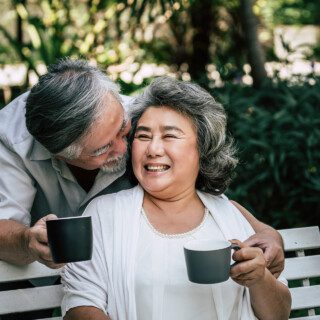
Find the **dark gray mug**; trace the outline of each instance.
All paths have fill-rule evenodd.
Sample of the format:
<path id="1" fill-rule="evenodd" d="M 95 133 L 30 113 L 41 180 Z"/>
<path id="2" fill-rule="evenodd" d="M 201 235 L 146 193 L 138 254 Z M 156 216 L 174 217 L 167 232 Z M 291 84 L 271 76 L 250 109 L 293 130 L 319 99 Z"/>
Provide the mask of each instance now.
<path id="1" fill-rule="evenodd" d="M 211 284 L 223 282 L 228 280 L 230 272 L 231 254 L 232 249 L 236 250 L 240 249 L 240 247 L 228 241 L 221 240 L 192 240 L 184 245 L 184 251 L 188 275 L 189 280 L 192 282 L 202 284 Z"/>
<path id="2" fill-rule="evenodd" d="M 92 256 L 92 249 L 93 241 L 91 217 L 84 217 L 81 216 L 77 217 L 62 218 L 55 220 L 50 220 L 46 221 L 48 239 L 48 243 L 55 263 L 65 263 L 90 260 Z"/>

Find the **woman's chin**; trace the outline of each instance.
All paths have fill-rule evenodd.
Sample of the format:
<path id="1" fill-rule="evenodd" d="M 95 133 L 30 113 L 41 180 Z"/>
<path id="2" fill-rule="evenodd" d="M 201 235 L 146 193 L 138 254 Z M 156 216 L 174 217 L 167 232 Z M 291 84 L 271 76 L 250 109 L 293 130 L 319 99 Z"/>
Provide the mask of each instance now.
<path id="1" fill-rule="evenodd" d="M 148 193 L 152 195 L 159 195 L 163 193 L 167 193 L 168 191 L 168 185 L 158 184 L 157 185 L 153 184 L 148 184 L 144 185 L 140 183 L 143 189 Z"/>

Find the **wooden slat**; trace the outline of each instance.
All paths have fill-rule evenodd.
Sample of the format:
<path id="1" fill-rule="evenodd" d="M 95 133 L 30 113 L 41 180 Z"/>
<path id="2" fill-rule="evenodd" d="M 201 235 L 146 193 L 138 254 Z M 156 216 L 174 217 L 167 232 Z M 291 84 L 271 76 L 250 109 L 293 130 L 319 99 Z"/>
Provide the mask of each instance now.
<path id="1" fill-rule="evenodd" d="M 309 249 L 320 248 L 320 235 L 318 226 L 313 227 L 298 228 L 286 229 L 278 230 L 283 237 L 284 243 L 285 251 L 292 251 Z"/>
<path id="2" fill-rule="evenodd" d="M 320 320 L 320 315 L 316 316 L 310 316 L 295 318 L 290 318 L 290 320 Z"/>
<path id="3" fill-rule="evenodd" d="M 60 274 L 60 269 L 51 269 L 37 262 L 32 263 L 24 266 L 14 265 L 1 261 L 0 262 L 0 283 L 15 281 L 46 277 L 51 276 L 56 276 Z"/>
<path id="4" fill-rule="evenodd" d="M 292 297 L 292 310 L 304 309 L 308 309 L 320 306 L 320 285 L 313 285 L 315 286 L 304 287 L 290 288 L 290 290 Z"/>
<path id="5" fill-rule="evenodd" d="M 60 307 L 63 295 L 62 289 L 62 285 L 57 285 L 53 286 L 49 286 L 33 288 L 23 289 L 4 291 L 0 292 L 0 314 L 4 314 L 20 312 L 32 311 Z"/>
<path id="6" fill-rule="evenodd" d="M 282 275 L 288 280 L 311 278 L 320 276 L 320 255 L 314 255 L 312 256 L 298 257 L 285 259 L 285 268 Z"/>

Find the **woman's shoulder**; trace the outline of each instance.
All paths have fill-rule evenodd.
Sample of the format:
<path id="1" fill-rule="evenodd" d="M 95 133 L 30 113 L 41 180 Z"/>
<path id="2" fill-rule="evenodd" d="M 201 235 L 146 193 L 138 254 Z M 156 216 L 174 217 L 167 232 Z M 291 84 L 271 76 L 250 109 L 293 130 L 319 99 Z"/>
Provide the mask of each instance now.
<path id="1" fill-rule="evenodd" d="M 197 193 L 202 200 L 205 199 L 206 201 L 217 202 L 229 204 L 229 202 L 230 202 L 228 198 L 225 194 L 215 195 L 207 193 L 203 191 L 197 190 Z"/>
<path id="2" fill-rule="evenodd" d="M 105 216 L 109 214 L 114 213 L 115 209 L 115 206 L 121 204 L 125 206 L 133 202 L 135 198 L 141 196 L 142 191 L 139 185 L 132 188 L 123 190 L 118 192 L 99 196 L 90 201 L 85 210 L 83 215 L 99 215 L 103 214 Z"/>

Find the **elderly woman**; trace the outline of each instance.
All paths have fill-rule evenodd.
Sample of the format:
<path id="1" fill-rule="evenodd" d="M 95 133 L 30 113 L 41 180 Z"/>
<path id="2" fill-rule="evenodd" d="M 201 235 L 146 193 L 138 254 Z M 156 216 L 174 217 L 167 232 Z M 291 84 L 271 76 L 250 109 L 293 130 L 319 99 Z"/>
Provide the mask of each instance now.
<path id="1" fill-rule="evenodd" d="M 245 246 L 241 243 L 255 232 L 238 210 L 223 194 L 229 184 L 236 163 L 231 142 L 226 137 L 226 116 L 223 108 L 205 91 L 196 85 L 167 78 L 157 78 L 135 102 L 132 118 L 132 165 L 134 174 L 139 183 L 135 188 L 98 198 L 89 205 L 85 214 L 92 215 L 95 245 L 92 260 L 68 265 L 62 274 L 65 293 L 62 308 L 65 319 L 113 319 L 147 320 L 154 319 L 221 319 L 288 319 L 291 300 L 289 291 L 285 284 L 275 278 L 266 267 L 266 263 L 261 249 Z M 233 254 L 233 259 L 239 263 L 230 270 L 231 279 L 220 284 L 202 285 L 189 282 L 183 254 L 183 244 L 193 239 L 237 239 L 242 248 Z"/>

